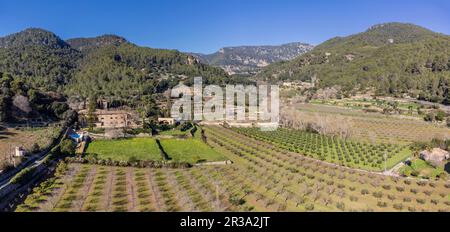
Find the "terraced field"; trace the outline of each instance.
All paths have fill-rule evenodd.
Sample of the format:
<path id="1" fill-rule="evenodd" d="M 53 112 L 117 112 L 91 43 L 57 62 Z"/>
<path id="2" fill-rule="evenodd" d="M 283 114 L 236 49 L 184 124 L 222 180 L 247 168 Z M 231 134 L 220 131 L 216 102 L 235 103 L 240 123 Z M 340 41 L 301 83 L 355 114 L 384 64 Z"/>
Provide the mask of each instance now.
<path id="1" fill-rule="evenodd" d="M 411 179 L 388 177 L 364 171 L 358 171 L 323 162 L 294 153 L 285 151 L 271 144 L 253 139 L 231 130 L 220 127 L 207 127 L 206 132 L 208 143 L 235 163 L 224 166 L 199 166 L 188 169 L 144 169 L 72 164 L 63 172 L 45 182 L 18 207 L 16 211 L 450 211 L 450 183 L 442 181 L 422 181 Z"/>

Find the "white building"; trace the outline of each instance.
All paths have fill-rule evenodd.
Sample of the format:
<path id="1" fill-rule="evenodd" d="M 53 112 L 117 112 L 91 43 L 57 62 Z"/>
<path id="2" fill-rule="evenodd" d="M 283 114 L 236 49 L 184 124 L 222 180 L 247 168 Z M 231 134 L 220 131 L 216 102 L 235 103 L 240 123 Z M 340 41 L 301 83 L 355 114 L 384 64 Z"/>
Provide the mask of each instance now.
<path id="1" fill-rule="evenodd" d="M 25 156 L 26 151 L 21 147 L 15 147 L 15 157 L 21 157 Z"/>

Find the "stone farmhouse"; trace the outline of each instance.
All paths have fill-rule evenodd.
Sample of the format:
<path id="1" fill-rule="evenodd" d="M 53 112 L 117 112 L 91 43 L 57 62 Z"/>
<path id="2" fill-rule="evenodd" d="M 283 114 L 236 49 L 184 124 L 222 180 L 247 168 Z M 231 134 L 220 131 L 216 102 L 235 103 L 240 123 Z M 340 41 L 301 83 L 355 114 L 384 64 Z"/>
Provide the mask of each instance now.
<path id="1" fill-rule="evenodd" d="M 94 114 L 95 120 L 95 127 L 100 128 L 135 128 L 138 126 L 130 112 L 122 110 L 96 110 Z M 88 127 L 88 110 L 82 110 L 77 113 L 79 113 L 79 120 L 80 126 L 84 127 Z"/>

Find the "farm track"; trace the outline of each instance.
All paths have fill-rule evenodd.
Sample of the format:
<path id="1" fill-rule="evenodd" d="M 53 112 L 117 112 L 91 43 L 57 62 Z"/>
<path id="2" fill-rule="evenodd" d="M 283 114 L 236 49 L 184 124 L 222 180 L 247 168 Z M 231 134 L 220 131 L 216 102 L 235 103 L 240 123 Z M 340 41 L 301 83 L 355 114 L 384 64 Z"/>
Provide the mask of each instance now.
<path id="1" fill-rule="evenodd" d="M 166 207 L 164 203 L 163 198 L 155 182 L 154 177 L 152 170 L 147 170 L 147 176 L 150 187 L 152 194 L 153 199 L 155 204 L 156 209 L 154 209 L 158 212 L 161 212 L 166 210 Z"/>

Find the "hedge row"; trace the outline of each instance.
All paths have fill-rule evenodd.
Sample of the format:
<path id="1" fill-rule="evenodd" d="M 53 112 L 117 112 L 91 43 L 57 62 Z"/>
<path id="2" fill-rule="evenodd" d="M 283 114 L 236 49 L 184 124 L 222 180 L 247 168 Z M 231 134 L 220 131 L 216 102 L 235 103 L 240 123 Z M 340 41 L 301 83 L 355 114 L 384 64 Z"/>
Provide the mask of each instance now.
<path id="1" fill-rule="evenodd" d="M 106 166 L 130 167 L 145 168 L 191 168 L 192 164 L 185 162 L 180 162 L 148 161 L 144 161 L 140 160 L 134 161 L 118 161 L 110 159 L 100 159 L 93 157 L 68 157 L 64 160 L 69 163 L 92 164 Z"/>

